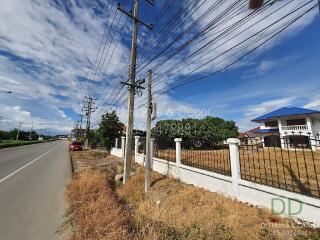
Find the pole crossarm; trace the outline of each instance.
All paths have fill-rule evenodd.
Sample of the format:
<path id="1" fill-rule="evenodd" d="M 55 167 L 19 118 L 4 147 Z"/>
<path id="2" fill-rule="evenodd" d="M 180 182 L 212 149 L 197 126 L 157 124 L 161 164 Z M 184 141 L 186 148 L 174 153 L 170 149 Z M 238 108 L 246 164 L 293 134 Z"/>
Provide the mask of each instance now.
<path id="1" fill-rule="evenodd" d="M 122 7 L 120 3 L 118 3 L 117 8 L 120 11 L 129 17 L 133 19 L 147 28 L 151 30 L 153 30 L 153 25 L 151 24 L 147 24 L 142 21 L 133 15 L 132 11 L 127 11 L 123 8 Z M 149 2 L 148 0 L 147 2 Z"/>

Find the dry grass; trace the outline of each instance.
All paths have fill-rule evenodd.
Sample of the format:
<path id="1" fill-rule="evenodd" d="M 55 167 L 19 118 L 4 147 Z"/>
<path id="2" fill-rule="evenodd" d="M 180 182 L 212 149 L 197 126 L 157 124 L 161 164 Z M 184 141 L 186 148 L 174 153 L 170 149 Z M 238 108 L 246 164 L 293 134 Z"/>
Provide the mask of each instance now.
<path id="1" fill-rule="evenodd" d="M 250 206 L 230 199 L 218 194 L 213 193 L 188 185 L 182 183 L 174 179 L 166 178 L 159 174 L 153 173 L 153 182 L 152 191 L 145 197 L 143 190 L 144 177 L 142 170 L 139 170 L 127 183 L 123 188 L 118 189 L 118 194 L 131 205 L 133 205 L 135 210 L 133 215 L 136 231 L 139 239 L 155 240 L 166 239 L 233 239 L 241 240 L 254 239 L 319 239 L 320 235 L 315 230 L 313 237 L 305 238 L 308 233 L 308 229 L 301 229 L 291 220 L 281 218 L 272 215 L 266 210 Z M 297 235 L 301 236 L 298 238 L 293 238 Z"/>
<path id="2" fill-rule="evenodd" d="M 150 194 L 144 195 L 144 175 L 142 167 L 138 167 L 125 186 L 119 185 L 117 189 L 112 179 L 117 172 L 118 164 L 114 164 L 103 167 L 104 170 L 91 169 L 87 168 L 77 173 L 72 183 L 68 186 L 66 195 L 69 205 L 68 218 L 73 227 L 71 239 L 75 240 L 86 239 L 91 240 L 109 239 L 118 239 L 175 240 L 184 239 L 188 240 L 211 239 L 217 240 L 224 239 L 246 240 L 257 239 L 269 240 L 278 239 L 320 239 L 320 232 L 313 229 L 300 228 L 291 220 L 271 215 L 269 211 L 251 206 L 183 183 L 156 173 L 152 172 L 152 188 Z M 89 152 L 83 153 L 77 152 L 78 162 L 86 161 Z M 92 154 L 89 159 L 94 159 Z"/>
<path id="3" fill-rule="evenodd" d="M 85 159 L 88 161 L 93 160 L 106 158 L 109 154 L 107 151 L 103 151 L 98 149 L 88 149 L 90 150 L 80 151 L 75 151 L 71 152 L 71 154 L 74 162 L 75 161 L 80 161 L 84 159 Z"/>
<path id="4" fill-rule="evenodd" d="M 99 170 L 86 169 L 78 174 L 67 189 L 66 195 L 69 206 L 68 215 L 73 226 L 72 240 L 95 240 L 106 239 L 110 240 L 127 239 L 133 239 L 132 235 L 130 232 L 130 216 L 123 206 L 118 200 L 113 188 L 112 178 L 113 174 L 103 172 Z"/>
<path id="5" fill-rule="evenodd" d="M 245 148 L 240 150 L 240 155 L 241 173 L 243 178 L 249 180 L 264 184 L 273 186 L 292 191 L 297 192 L 316 197 L 320 197 L 320 151 L 314 152 L 309 150 L 301 151 L 285 150 L 277 148 L 268 148 L 258 149 Z"/>

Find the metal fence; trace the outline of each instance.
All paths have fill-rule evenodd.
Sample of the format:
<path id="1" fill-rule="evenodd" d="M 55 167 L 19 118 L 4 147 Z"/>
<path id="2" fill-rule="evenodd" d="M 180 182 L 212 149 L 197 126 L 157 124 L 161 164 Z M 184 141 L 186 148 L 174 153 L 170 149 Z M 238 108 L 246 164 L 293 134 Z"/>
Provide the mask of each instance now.
<path id="1" fill-rule="evenodd" d="M 160 139 L 155 139 L 154 145 L 153 154 L 154 157 L 170 161 L 175 162 L 176 160 L 176 149 L 174 140 L 170 140 L 159 138 Z"/>
<path id="2" fill-rule="evenodd" d="M 302 135 L 301 133 L 296 135 L 292 134 L 283 136 L 275 135 L 271 135 L 262 137 L 248 138 L 242 139 L 242 143 L 239 147 L 241 178 L 247 180 L 274 187 L 318 198 L 320 198 L 320 144 L 319 135 L 314 137 L 310 135 Z"/>
<path id="3" fill-rule="evenodd" d="M 143 154 L 145 154 L 146 148 L 146 138 L 144 137 L 140 137 L 139 140 L 138 153 Z"/>
<path id="4" fill-rule="evenodd" d="M 189 166 L 222 174 L 231 176 L 231 166 L 230 161 L 229 146 L 226 144 L 215 144 L 209 145 L 205 147 L 201 147 L 200 149 L 184 149 L 182 141 L 181 160 L 182 164 Z"/>

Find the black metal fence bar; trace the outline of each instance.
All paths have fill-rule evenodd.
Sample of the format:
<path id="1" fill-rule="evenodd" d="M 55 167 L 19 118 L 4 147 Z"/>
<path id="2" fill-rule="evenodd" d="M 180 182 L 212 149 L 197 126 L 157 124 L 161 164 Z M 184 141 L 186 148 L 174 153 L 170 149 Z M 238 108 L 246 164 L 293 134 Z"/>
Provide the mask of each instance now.
<path id="1" fill-rule="evenodd" d="M 175 144 L 174 140 L 160 139 L 156 139 L 154 143 L 153 156 L 157 158 L 162 159 L 173 162 L 177 161 L 176 160 L 176 153 Z"/>
<path id="2" fill-rule="evenodd" d="M 313 136 L 310 134 L 292 134 L 294 133 L 282 136 L 266 136 L 246 139 L 244 144 L 240 144 L 239 148 L 240 166 L 241 178 L 247 180 L 302 194 L 313 197 L 320 198 L 320 140 L 319 135 Z M 275 140 L 271 143 L 266 141 L 268 137 Z"/>
<path id="3" fill-rule="evenodd" d="M 139 141 L 138 152 L 138 153 L 143 154 L 145 154 L 146 148 L 146 138 L 144 137 L 140 137 Z"/>
<path id="4" fill-rule="evenodd" d="M 182 149 L 181 154 L 181 163 L 185 165 L 222 174 L 226 175 L 231 176 L 231 171 L 230 156 L 229 149 L 228 145 L 217 145 L 206 148 L 208 149 L 198 149 L 194 150 L 186 149 Z"/>

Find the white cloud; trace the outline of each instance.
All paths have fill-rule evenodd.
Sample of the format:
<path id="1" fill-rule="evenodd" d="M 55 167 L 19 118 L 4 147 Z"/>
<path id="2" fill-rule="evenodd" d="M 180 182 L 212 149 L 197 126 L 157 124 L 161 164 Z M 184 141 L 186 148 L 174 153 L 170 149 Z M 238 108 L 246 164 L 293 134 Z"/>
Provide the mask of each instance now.
<path id="1" fill-rule="evenodd" d="M 7 52 L 9 56 L 0 56 L 0 82 L 2 88 L 12 90 L 15 94 L 9 100 L 4 100 L 4 106 L 11 108 L 19 106 L 19 113 L 28 112 L 33 118 L 37 118 L 39 112 L 46 111 L 51 114 L 39 116 L 39 123 L 51 122 L 52 110 L 55 117 L 60 116 L 59 120 L 54 120 L 51 125 L 58 130 L 71 127 L 71 119 L 60 109 L 72 109 L 76 112 L 80 112 L 80 105 L 89 85 L 88 81 L 80 80 L 91 76 L 90 66 L 94 61 L 100 38 L 104 30 L 104 21 L 111 25 L 112 15 L 107 20 L 105 15 L 98 15 L 93 9 L 101 9 L 100 3 L 104 13 L 111 7 L 107 2 L 85 1 L 70 1 L 67 12 L 63 6 L 64 1 L 60 2 L 61 7 L 49 0 L 13 0 L 0 2 L 0 50 Z M 250 28 L 246 33 L 239 33 L 258 19 L 261 19 L 280 5 L 286 4 L 281 2 L 277 3 L 266 12 L 229 33 L 230 40 L 221 39 L 211 44 L 199 55 L 199 59 L 194 62 L 190 61 L 188 66 L 183 65 L 184 56 L 198 49 L 203 45 L 214 39 L 215 35 L 210 35 L 212 31 L 202 37 L 203 41 L 190 46 L 169 61 L 162 68 L 155 71 L 155 77 L 164 73 L 167 78 L 157 82 L 155 91 L 164 88 L 178 77 L 185 76 L 208 60 L 217 57 L 214 61 L 203 68 L 199 68 L 195 73 L 211 72 L 232 62 L 237 56 L 236 51 L 241 50 L 238 54 L 242 54 L 251 49 L 258 43 L 257 38 L 252 38 L 248 43 L 249 47 L 242 49 L 237 48 L 225 55 L 218 57 L 221 53 L 235 46 L 249 36 L 262 29 L 276 19 L 280 18 L 305 1 L 297 0 L 277 13 Z M 129 54 L 128 46 L 119 41 L 113 41 L 110 45 L 107 59 L 113 54 L 112 61 L 107 64 L 98 67 L 98 71 L 106 70 L 103 81 L 97 84 L 94 93 L 102 99 L 97 102 L 99 109 L 94 115 L 96 119 L 106 106 L 103 100 L 108 92 L 113 97 L 116 92 L 115 88 L 118 84 L 119 76 L 126 65 Z M 166 95 L 156 97 L 159 107 L 159 115 L 163 117 L 171 105 L 173 114 L 183 109 L 188 113 L 184 116 L 194 116 L 199 114 L 199 109 L 182 101 L 177 101 Z M 284 34 L 274 40 L 267 46 L 261 49 L 259 53 L 279 43 L 285 38 L 294 34 L 314 20 L 315 13 L 307 16 L 299 21 Z M 217 10 L 194 28 L 199 29 L 205 26 L 227 8 L 233 1 L 229 0 L 219 6 Z M 250 11 L 248 10 L 231 18 L 223 24 L 217 23 L 214 31 L 217 32 L 243 18 Z M 213 2 L 209 1 L 191 16 L 195 19 L 205 12 Z M 266 71 L 275 65 L 275 60 L 271 59 L 259 66 L 261 71 Z M 120 17 L 118 24 L 116 20 L 112 27 L 119 30 L 127 16 Z M 136 118 L 136 125 L 145 121 L 145 113 L 139 112 Z M 185 25 L 177 25 L 176 34 L 186 29 L 191 21 L 187 21 Z M 161 43 L 162 47 L 169 43 L 176 35 L 170 34 Z M 182 44 L 186 38 L 173 44 L 172 51 Z M 27 107 L 35 104 L 42 101 L 42 109 Z M 131 36 L 130 23 L 125 28 L 126 37 Z M 149 67 L 155 66 L 165 58 L 160 58 Z M 121 113 L 121 120 L 126 122 L 126 113 Z M 143 102 L 143 98 L 139 98 L 136 106 Z M 19 121 L 11 116 L 5 116 L 13 121 Z M 147 69 L 138 74 L 144 76 Z M 175 70 L 174 74 L 170 75 L 171 68 Z M 144 60 L 145 56 L 141 55 L 139 60 Z M 296 15 L 307 8 L 302 8 Z M 237 67 L 241 66 L 247 63 L 240 63 Z M 111 51 L 117 45 L 115 52 Z M 160 51 L 162 48 L 153 48 Z M 171 117 L 180 117 L 175 115 Z"/>
<path id="2" fill-rule="evenodd" d="M 62 116 L 60 125 L 69 124 L 70 119 L 59 108 L 70 108 L 77 112 L 81 110 L 79 106 L 87 90 L 89 82 L 80 80 L 79 78 L 89 78 L 91 74 L 90 64 L 94 61 L 101 36 L 104 30 L 104 21 L 111 25 L 111 17 L 105 20 L 105 14 L 110 6 L 106 3 L 71 1 L 66 12 L 63 1 L 57 5 L 53 2 L 45 0 L 14 0 L 10 1 L 1 1 L 0 6 L 0 50 L 7 52 L 9 54 L 0 57 L 0 78 L 1 88 L 10 90 L 14 92 L 14 98 L 10 98 L 11 102 L 4 102 L 9 108 L 14 106 L 24 99 L 25 104 L 41 101 L 47 103 L 42 107 L 56 111 Z M 115 67 L 119 70 L 126 64 L 120 57 L 129 51 L 126 46 L 118 41 L 116 51 L 112 51 L 115 46 L 115 42 L 111 42 L 109 37 L 110 47 L 107 59 L 113 54 L 112 61 L 107 66 L 102 64 L 98 67 L 98 71 L 106 69 L 106 74 L 116 74 Z M 114 21 L 113 31 L 123 24 L 124 17 L 120 17 L 118 22 Z M 104 15 L 98 16 L 93 8 L 100 9 L 103 4 Z M 100 87 L 95 90 L 95 94 L 103 93 L 104 89 Z M 35 115 L 42 110 L 34 108 L 30 110 Z M 107 47 L 104 52 L 107 53 Z"/>
<path id="3" fill-rule="evenodd" d="M 279 108 L 291 105 L 296 99 L 293 97 L 288 97 L 290 98 L 276 99 L 268 101 L 265 101 L 260 104 L 249 106 L 247 112 L 244 114 L 247 116 L 253 116 L 257 117 L 263 114 L 270 112 Z"/>
<path id="4" fill-rule="evenodd" d="M 261 103 L 253 105 L 246 106 L 242 111 L 243 111 L 244 116 L 237 121 L 238 126 L 240 127 L 240 131 L 245 131 L 252 128 L 257 127 L 257 123 L 253 123 L 251 120 L 258 117 L 262 115 L 286 106 L 292 106 L 298 100 L 294 97 L 286 97 L 288 98 L 271 99 L 273 100 L 264 101 Z"/>
<path id="5" fill-rule="evenodd" d="M 320 96 L 318 96 L 316 97 L 303 106 L 304 108 L 311 109 L 320 110 Z"/>

